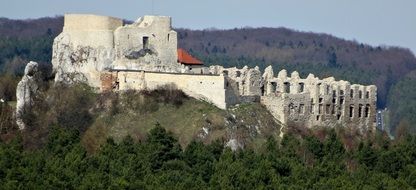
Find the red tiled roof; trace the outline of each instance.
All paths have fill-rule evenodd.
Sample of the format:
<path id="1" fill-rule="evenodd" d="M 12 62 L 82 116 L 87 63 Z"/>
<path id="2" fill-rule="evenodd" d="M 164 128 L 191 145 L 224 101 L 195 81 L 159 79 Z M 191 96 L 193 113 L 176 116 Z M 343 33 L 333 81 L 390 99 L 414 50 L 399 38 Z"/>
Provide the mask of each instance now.
<path id="1" fill-rule="evenodd" d="M 188 53 L 184 50 L 183 49 L 179 49 L 177 50 L 178 54 L 178 62 L 182 64 L 189 65 L 203 65 L 202 61 L 199 60 L 193 57 Z"/>

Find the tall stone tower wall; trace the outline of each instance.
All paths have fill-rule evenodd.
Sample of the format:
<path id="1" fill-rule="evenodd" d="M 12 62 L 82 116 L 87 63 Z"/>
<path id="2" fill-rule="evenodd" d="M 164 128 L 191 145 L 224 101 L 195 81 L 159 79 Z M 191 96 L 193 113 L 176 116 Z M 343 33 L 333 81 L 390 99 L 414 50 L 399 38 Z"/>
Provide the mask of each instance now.
<path id="1" fill-rule="evenodd" d="M 79 82 L 85 82 L 98 89 L 101 85 L 101 72 L 116 69 L 141 70 L 147 71 L 170 72 L 180 72 L 182 67 L 177 62 L 177 33 L 171 29 L 171 18 L 164 16 L 144 16 L 132 24 L 123 26 L 123 20 L 111 17 L 94 15 L 74 14 L 66 14 L 64 18 L 64 28 L 62 33 L 55 38 L 53 48 L 52 64 L 56 74 L 55 81 L 68 83 Z"/>
<path id="2" fill-rule="evenodd" d="M 87 46 L 96 48 L 102 46 L 102 47 L 111 48 L 114 46 L 114 30 L 119 27 L 123 26 L 123 21 L 120 19 L 111 17 L 94 15 L 72 14 L 68 14 L 64 16 L 64 25 L 63 32 L 69 34 L 71 38 L 71 43 L 75 46 Z"/>
<path id="3" fill-rule="evenodd" d="M 116 58 L 115 67 L 117 68 L 146 70 L 159 71 L 174 71 L 178 73 L 180 66 L 177 62 L 177 33 L 171 29 L 171 17 L 161 16 L 145 16 L 140 18 L 132 24 L 121 27 L 116 29 L 114 34 L 115 38 L 115 44 Z M 143 54 L 147 52 L 147 56 Z"/>

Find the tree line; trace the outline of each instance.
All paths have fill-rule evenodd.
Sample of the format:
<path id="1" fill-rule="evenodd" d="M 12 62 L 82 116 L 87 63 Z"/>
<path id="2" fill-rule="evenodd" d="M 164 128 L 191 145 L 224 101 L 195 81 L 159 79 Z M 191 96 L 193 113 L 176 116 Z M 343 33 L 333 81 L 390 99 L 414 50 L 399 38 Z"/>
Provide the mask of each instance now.
<path id="1" fill-rule="evenodd" d="M 416 137 L 408 135 L 394 142 L 386 140 L 374 141 L 368 140 L 361 142 L 358 148 L 354 151 L 346 150 L 334 130 L 330 130 L 324 139 L 320 139 L 312 135 L 300 138 L 292 134 L 286 134 L 279 144 L 274 138 L 269 138 L 262 148 L 258 150 L 247 149 L 233 152 L 219 141 L 209 144 L 194 141 L 185 147 L 181 147 L 175 137 L 161 126 L 157 124 L 148 134 L 146 139 L 140 142 L 135 142 L 131 137 L 127 136 L 119 143 L 110 138 L 104 143 L 96 153 L 88 153 L 80 143 L 80 133 L 76 130 L 69 130 L 58 126 L 52 127 L 47 142 L 43 147 L 32 150 L 25 149 L 22 144 L 22 137 L 18 135 L 8 142 L 0 141 L 0 179 L 1 189 L 24 189 L 28 188 L 39 189 L 409 189 L 416 188 Z"/>

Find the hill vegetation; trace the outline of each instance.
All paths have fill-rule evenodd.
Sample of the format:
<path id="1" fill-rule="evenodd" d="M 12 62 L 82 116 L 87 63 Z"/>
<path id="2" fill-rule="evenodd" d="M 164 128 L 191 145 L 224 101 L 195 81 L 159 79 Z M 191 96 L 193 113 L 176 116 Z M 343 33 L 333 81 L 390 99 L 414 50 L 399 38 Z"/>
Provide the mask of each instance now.
<path id="1" fill-rule="evenodd" d="M 35 104 L 31 107 L 31 111 L 23 116 L 23 120 L 27 126 L 23 133 L 23 144 L 26 149 L 35 149 L 45 145 L 51 128 L 58 126 L 68 130 L 76 130 L 80 135 L 82 143 L 88 152 L 93 153 L 109 138 L 113 138 L 118 143 L 126 136 L 130 136 L 136 141 L 145 140 L 147 132 L 155 125 L 161 125 L 178 137 L 180 145 L 184 147 L 197 138 L 202 142 L 207 143 L 217 140 L 226 142 L 233 139 L 238 143 L 238 147 L 250 147 L 254 148 L 264 142 L 268 136 L 272 136 L 277 138 L 280 134 L 280 125 L 274 120 L 272 115 L 260 103 L 245 104 L 239 105 L 227 110 L 219 109 L 209 103 L 187 97 L 184 93 L 170 86 L 163 86 L 153 91 L 129 91 L 117 93 L 112 92 L 97 94 L 88 85 L 80 84 L 69 86 L 56 84 L 52 85 L 45 83 L 34 100 Z M 6 140 L 14 136 L 18 131 L 13 120 L 13 110 L 11 105 L 7 102 L 0 104 L 1 108 L 0 118 L 1 130 L 0 137 Z"/>

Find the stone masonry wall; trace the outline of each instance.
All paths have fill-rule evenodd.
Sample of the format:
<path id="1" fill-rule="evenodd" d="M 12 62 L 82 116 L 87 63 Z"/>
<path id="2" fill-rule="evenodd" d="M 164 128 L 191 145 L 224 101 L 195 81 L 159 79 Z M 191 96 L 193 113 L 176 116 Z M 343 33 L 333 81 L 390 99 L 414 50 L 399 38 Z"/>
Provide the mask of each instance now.
<path id="1" fill-rule="evenodd" d="M 355 84 L 351 85 L 348 81 L 336 81 L 333 77 L 322 79 L 315 77 L 311 74 L 305 79 L 301 79 L 296 71 L 292 73 L 288 78 L 286 70 L 280 71 L 277 77 L 272 77 L 269 67 L 263 76 L 265 88 L 264 96 L 261 97 L 261 102 L 271 111 L 274 116 L 284 124 L 293 125 L 298 125 L 310 127 L 317 126 L 335 126 L 340 125 L 348 127 L 356 127 L 365 130 L 375 130 L 376 100 L 376 87 L 372 85 L 367 86 Z"/>
<path id="2" fill-rule="evenodd" d="M 165 85 L 173 85 L 188 95 L 195 98 L 204 100 L 212 103 L 218 107 L 222 109 L 226 109 L 228 105 L 226 101 L 226 91 L 225 86 L 226 80 L 223 75 L 204 75 L 186 74 L 164 73 L 153 72 L 137 71 L 112 71 L 115 72 L 117 77 L 116 82 L 118 86 L 118 90 L 126 90 L 131 89 L 142 90 L 146 89 L 148 90 L 152 90 Z"/>
<path id="3" fill-rule="evenodd" d="M 177 33 L 171 29 L 171 18 L 163 16 L 145 16 L 138 19 L 135 23 L 121 27 L 116 29 L 114 34 L 115 40 L 116 59 L 114 68 L 119 69 L 129 69 L 153 71 L 168 72 L 180 72 L 181 65 L 177 63 Z"/>
<path id="4" fill-rule="evenodd" d="M 64 18 L 64 28 L 62 33 L 55 38 L 53 46 L 53 51 L 52 62 L 55 74 L 55 81 L 69 83 L 80 82 L 84 82 L 98 89 L 101 87 L 100 74 L 114 68 L 119 69 L 128 69 L 152 71 L 180 73 L 183 68 L 177 61 L 177 33 L 171 29 L 171 21 L 170 17 L 160 16 L 144 16 L 132 24 L 124 26 L 121 19 L 110 17 L 93 15 L 73 14 L 66 14 Z"/>

